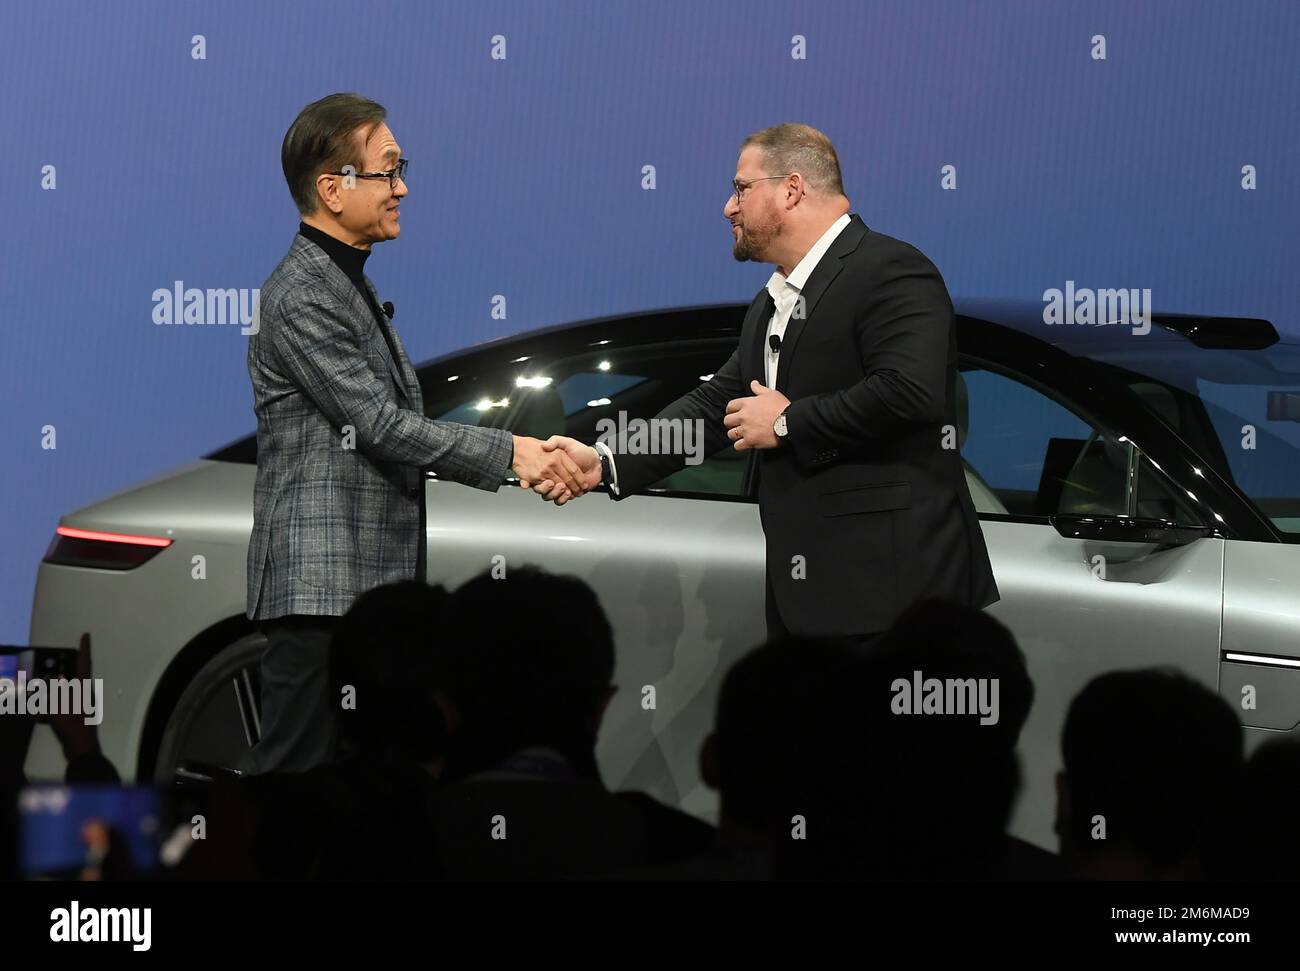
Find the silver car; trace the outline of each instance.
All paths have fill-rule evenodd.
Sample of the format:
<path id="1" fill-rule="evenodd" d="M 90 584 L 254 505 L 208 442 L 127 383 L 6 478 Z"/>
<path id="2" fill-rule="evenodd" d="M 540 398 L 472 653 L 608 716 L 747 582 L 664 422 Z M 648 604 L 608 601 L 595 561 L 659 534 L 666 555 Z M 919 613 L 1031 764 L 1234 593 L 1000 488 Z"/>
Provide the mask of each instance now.
<path id="1" fill-rule="evenodd" d="M 1025 782 L 1013 822 L 1014 834 L 1051 849 L 1061 723 L 1069 701 L 1096 674 L 1118 668 L 1171 664 L 1218 690 L 1239 713 L 1252 745 L 1270 734 L 1295 731 L 1300 716 L 1300 351 L 1263 320 L 1158 315 L 1148 334 L 1123 321 L 1109 326 L 1045 325 L 1040 304 L 958 301 L 958 438 L 1002 598 L 990 611 L 1012 629 L 1026 655 L 1038 695 L 1020 743 Z M 431 478 L 427 481 L 429 581 L 452 587 L 496 564 L 536 563 L 584 578 L 596 589 L 616 631 L 619 691 L 608 709 L 597 756 L 611 788 L 636 788 L 709 819 L 716 813 L 716 796 L 702 784 L 696 760 L 723 673 L 764 636 L 763 547 L 749 454 L 728 451 L 662 480 L 652 491 L 616 504 L 596 495 L 557 508 L 518 488 L 490 494 Z M 127 778 L 166 780 L 202 765 L 233 765 L 258 734 L 257 658 L 263 641 L 245 618 L 245 561 L 251 526 L 256 440 L 253 436 L 63 517 L 38 574 L 30 636 L 36 646 L 74 646 L 81 631 L 93 632 L 95 675 L 105 682 L 104 750 Z M 721 366 L 737 343 L 743 305 L 633 315 L 532 332 L 440 358 L 417 368 L 429 417 L 496 426 L 542 438 L 559 433 L 591 442 L 602 419 L 650 417 Z M 32 778 L 59 776 L 62 762 L 51 733 L 40 728 L 26 765 Z M 646 685 L 655 685 L 656 707 L 642 708 Z"/>

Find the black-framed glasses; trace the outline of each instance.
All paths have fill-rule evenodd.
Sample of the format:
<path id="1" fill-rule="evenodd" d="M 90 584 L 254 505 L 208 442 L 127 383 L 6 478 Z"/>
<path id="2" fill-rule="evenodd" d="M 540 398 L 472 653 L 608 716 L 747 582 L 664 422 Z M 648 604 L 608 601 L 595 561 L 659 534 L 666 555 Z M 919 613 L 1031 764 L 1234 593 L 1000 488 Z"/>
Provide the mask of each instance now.
<path id="1" fill-rule="evenodd" d="M 745 181 L 733 179 L 731 183 L 733 190 L 733 195 L 739 205 L 744 191 L 757 182 L 788 178 L 788 175 L 779 175 L 781 176 L 766 177 Z"/>
<path id="2" fill-rule="evenodd" d="M 404 179 L 405 174 L 409 160 L 405 158 L 398 158 L 396 167 L 388 171 L 367 173 L 354 173 L 341 171 L 326 173 L 327 174 L 346 176 L 350 175 L 359 179 L 377 179 L 381 178 L 388 179 L 390 183 L 390 189 L 395 189 L 398 181 Z"/>

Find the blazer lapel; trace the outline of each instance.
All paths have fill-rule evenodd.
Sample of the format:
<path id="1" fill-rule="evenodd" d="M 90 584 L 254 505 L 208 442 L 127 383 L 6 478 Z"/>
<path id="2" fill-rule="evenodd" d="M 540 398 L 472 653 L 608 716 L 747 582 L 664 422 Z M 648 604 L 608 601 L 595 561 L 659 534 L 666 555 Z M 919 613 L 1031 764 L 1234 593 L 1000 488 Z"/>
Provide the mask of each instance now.
<path id="1" fill-rule="evenodd" d="M 321 248 L 304 236 L 297 234 L 290 253 L 311 264 L 323 274 L 336 299 L 340 299 L 344 306 L 368 320 L 374 320 L 374 315 L 364 295 L 360 293 L 347 276 Z M 409 403 L 413 400 L 400 362 L 394 360 L 388 350 L 389 344 L 381 331 L 380 338 L 384 345 L 382 354 L 386 361 L 399 393 Z M 367 277 L 366 286 L 378 306 L 378 295 Z M 375 326 L 391 326 L 385 315 L 382 324 L 375 320 Z M 400 350 L 400 344 L 392 332 L 392 345 Z M 413 370 L 410 378 L 414 381 Z"/>
<path id="2" fill-rule="evenodd" d="M 742 377 L 746 394 L 749 389 L 749 381 L 755 378 L 761 382 L 765 379 L 763 365 L 767 328 L 775 309 L 775 303 L 765 286 L 752 302 L 742 325 L 741 338 L 743 353 L 747 352 L 748 360 L 742 359 Z"/>
<path id="3" fill-rule="evenodd" d="M 776 390 L 784 392 L 798 343 L 812 316 L 819 301 L 843 268 L 843 259 L 855 251 L 869 229 L 858 215 L 853 215 L 849 223 L 835 240 L 811 273 L 801 292 L 802 302 L 796 305 L 786 328 L 781 347 L 775 384 Z M 802 305 L 802 315 L 798 314 Z"/>
<path id="4" fill-rule="evenodd" d="M 407 371 L 411 369 L 388 316 L 381 313 L 380 319 L 376 321 L 377 326 L 388 329 L 388 335 L 391 339 L 391 344 L 381 335 L 384 345 L 385 357 L 388 361 L 391 373 L 399 390 L 406 399 L 411 401 L 410 384 L 415 382 L 415 377 L 412 369 L 408 379 Z M 382 306 L 378 294 L 370 280 L 365 278 L 366 285 L 376 306 Z M 389 351 L 390 346 L 396 349 L 401 360 L 394 361 Z M 373 316 L 368 305 L 367 313 Z"/>

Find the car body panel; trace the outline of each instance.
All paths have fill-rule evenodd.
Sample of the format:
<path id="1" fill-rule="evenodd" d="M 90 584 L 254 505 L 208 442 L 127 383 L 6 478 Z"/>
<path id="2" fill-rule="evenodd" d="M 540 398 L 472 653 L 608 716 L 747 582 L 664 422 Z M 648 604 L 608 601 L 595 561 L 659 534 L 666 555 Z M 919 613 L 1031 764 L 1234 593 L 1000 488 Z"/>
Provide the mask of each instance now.
<path id="1" fill-rule="evenodd" d="M 1069 702 L 1092 678 L 1111 670 L 1171 665 L 1215 690 L 1218 682 L 1219 611 L 1224 540 L 1206 538 L 1184 546 L 1157 551 L 1149 544 L 1103 543 L 1062 537 L 1049 525 L 987 521 L 982 524 L 1002 598 L 986 610 L 1012 630 L 1026 660 L 1035 689 L 1034 704 L 1020 739 L 1022 789 L 1012 826 L 1014 833 L 1043 847 L 1054 847 L 1055 777 L 1061 766 L 1060 732 Z M 1099 577 L 1099 556 L 1105 560 L 1104 580 Z"/>
<path id="2" fill-rule="evenodd" d="M 1292 667 L 1220 661 L 1231 650 L 1295 659 L 1300 653 L 1300 546 L 1278 530 L 1184 434 L 1116 377 L 1154 355 L 1196 363 L 1185 338 L 1155 329 L 1140 339 L 1121 328 L 1044 327 L 1040 305 L 963 300 L 958 325 L 963 367 L 1005 370 L 1098 426 L 1118 430 L 1162 480 L 1174 484 L 1212 535 L 1173 548 L 1066 538 L 1043 517 L 1012 516 L 978 473 L 967 472 L 1002 599 L 987 609 L 1013 631 L 1026 657 L 1037 696 L 1020 745 L 1025 782 L 1012 825 L 1015 834 L 1051 849 L 1060 730 L 1068 702 L 1089 679 L 1109 669 L 1173 665 L 1237 703 L 1247 678 L 1259 681 L 1259 709 L 1243 713 L 1250 745 L 1300 721 L 1300 678 Z M 426 481 L 428 580 L 452 587 L 479 573 L 535 563 L 585 579 L 597 592 L 615 633 L 617 693 L 607 709 L 597 752 L 603 775 L 612 788 L 636 788 L 709 819 L 716 814 L 716 795 L 699 780 L 698 749 L 712 726 L 717 690 L 728 667 L 764 638 L 764 544 L 750 477 L 741 495 L 646 494 L 614 503 L 597 494 L 557 509 L 520 490 L 478 491 L 432 478 Z M 32 644 L 71 647 L 84 630 L 93 634 L 95 671 L 109 693 L 100 742 L 126 779 L 150 772 L 149 747 L 176 681 L 191 672 L 218 633 L 227 639 L 251 630 L 244 617 L 246 551 L 252 524 L 255 440 L 243 438 L 204 460 L 193 461 L 61 518 L 61 525 L 169 537 L 174 543 L 142 566 L 124 571 L 40 564 L 32 615 Z M 627 316 L 546 329 L 443 356 L 417 368 L 431 417 L 452 386 L 464 397 L 490 390 L 483 375 L 526 364 L 535 373 L 568 355 L 628 352 L 689 341 L 720 366 L 738 334 L 743 305 Z M 47 728 L 36 733 L 26 767 L 33 778 L 58 777 L 63 760 Z"/>
<path id="3" fill-rule="evenodd" d="M 1232 541 L 1227 543 L 1223 619 L 1223 681 L 1220 692 L 1249 728 L 1262 730 L 1251 733 L 1263 740 L 1278 732 L 1300 733 L 1300 628 L 1300 547 L 1288 545 Z M 1253 686 L 1253 697 L 1244 698 L 1242 688 Z M 1233 662 L 1232 658 L 1252 658 L 1254 663 Z"/>
<path id="4" fill-rule="evenodd" d="M 172 538 L 173 544 L 142 565 L 131 570 L 87 569 L 43 562 L 39 568 L 33 604 L 30 639 L 34 646 L 74 647 L 83 632 L 91 632 L 94 676 L 103 679 L 105 716 L 98 730 L 102 749 L 127 780 L 133 778 L 150 703 L 162 677 L 176 655 L 194 635 L 244 612 L 246 552 L 251 531 L 253 467 L 200 460 L 154 478 L 140 490 L 128 490 L 60 519 L 60 526 Z M 63 759 L 51 732 L 42 726 L 34 734 L 26 766 L 30 778 L 56 778 Z M 197 576 L 196 556 L 202 556 L 202 579 Z"/>

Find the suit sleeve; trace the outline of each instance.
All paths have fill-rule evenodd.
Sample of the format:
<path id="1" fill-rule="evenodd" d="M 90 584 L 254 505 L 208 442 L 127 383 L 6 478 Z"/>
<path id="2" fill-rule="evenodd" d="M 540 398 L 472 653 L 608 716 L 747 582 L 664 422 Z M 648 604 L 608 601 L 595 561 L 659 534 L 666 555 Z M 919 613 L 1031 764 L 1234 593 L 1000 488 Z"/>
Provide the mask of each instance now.
<path id="1" fill-rule="evenodd" d="M 723 421 L 729 401 L 749 393 L 742 385 L 738 347 L 710 380 L 691 390 L 661 411 L 656 419 L 677 419 L 702 422 L 704 456 L 710 456 L 734 445 L 727 437 Z M 605 442 L 615 455 L 616 486 L 611 489 L 611 498 L 621 499 L 685 467 L 687 456 L 672 454 L 627 454 L 624 443 L 612 439 Z"/>
<path id="2" fill-rule="evenodd" d="M 432 470 L 443 478 L 488 491 L 497 491 L 513 459 L 513 440 L 510 432 L 428 419 L 424 415 L 399 407 L 385 382 L 371 370 L 354 322 L 337 308 L 324 303 L 309 291 L 297 291 L 268 315 L 276 328 L 272 343 L 283 374 L 304 392 L 335 427 L 353 426 L 358 449 L 372 459 Z"/>
<path id="3" fill-rule="evenodd" d="M 866 378 L 846 389 L 799 399 L 791 404 L 787 413 L 789 439 L 796 461 L 805 466 L 817 464 L 818 456 L 829 450 L 854 450 L 873 440 L 897 438 L 916 430 L 916 426 L 942 421 L 947 395 L 946 367 L 953 316 L 951 301 L 938 270 L 923 254 L 909 247 L 886 263 L 855 324 Z"/>

